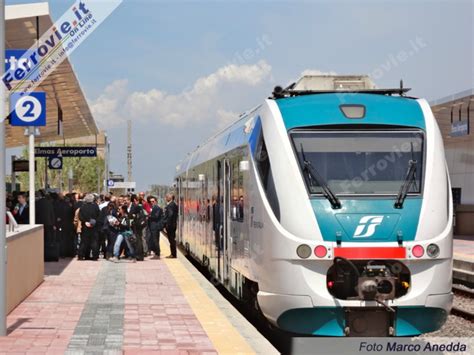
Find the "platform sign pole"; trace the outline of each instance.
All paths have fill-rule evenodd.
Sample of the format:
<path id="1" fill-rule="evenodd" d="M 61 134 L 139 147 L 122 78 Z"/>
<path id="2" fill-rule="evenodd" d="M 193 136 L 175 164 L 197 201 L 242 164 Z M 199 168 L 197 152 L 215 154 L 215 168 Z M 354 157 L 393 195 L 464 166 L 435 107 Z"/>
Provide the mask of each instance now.
<path id="1" fill-rule="evenodd" d="M 29 143 L 29 224 L 34 226 L 35 222 L 35 163 L 35 127 L 28 127 Z"/>
<path id="2" fill-rule="evenodd" d="M 15 190 L 16 192 L 16 173 L 14 169 L 14 163 L 16 159 L 16 157 L 17 156 L 13 155 L 11 157 L 11 190 L 12 194 Z"/>
<path id="3" fill-rule="evenodd" d="M 6 94 L 4 85 L 0 85 L 0 218 L 0 302 L 0 336 L 6 336 L 6 273 L 7 261 L 6 238 L 6 202 L 5 159 L 5 116 L 7 112 L 6 107 Z M 3 76 L 5 68 L 5 4 L 4 0 L 0 0 L 0 76 Z"/>

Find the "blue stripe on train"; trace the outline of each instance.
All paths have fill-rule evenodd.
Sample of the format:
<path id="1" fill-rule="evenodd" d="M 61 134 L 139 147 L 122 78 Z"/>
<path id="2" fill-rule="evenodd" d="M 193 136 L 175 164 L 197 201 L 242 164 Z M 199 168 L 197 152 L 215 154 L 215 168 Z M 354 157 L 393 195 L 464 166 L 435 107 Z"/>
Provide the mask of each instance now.
<path id="1" fill-rule="evenodd" d="M 425 128 L 425 122 L 423 114 L 418 102 L 412 99 L 375 94 L 348 94 L 338 93 L 336 94 L 323 94 L 309 95 L 280 99 L 276 101 L 281 112 L 285 126 L 288 130 L 299 127 L 304 127 L 322 125 L 328 125 L 351 124 L 357 125 L 364 124 L 375 124 L 392 125 L 410 127 Z M 339 107 L 341 104 L 353 104 L 364 105 L 366 108 L 366 113 L 364 119 L 349 119 L 344 116 Z"/>

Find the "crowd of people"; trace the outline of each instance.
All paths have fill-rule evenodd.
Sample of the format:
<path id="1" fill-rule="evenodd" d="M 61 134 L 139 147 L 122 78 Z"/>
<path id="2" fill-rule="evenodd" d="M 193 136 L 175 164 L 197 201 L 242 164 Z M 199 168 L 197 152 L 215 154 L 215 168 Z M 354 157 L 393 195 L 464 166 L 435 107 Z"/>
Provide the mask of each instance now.
<path id="1" fill-rule="evenodd" d="M 160 233 L 165 233 L 169 241 L 171 253 L 167 258 L 176 258 L 176 235 L 178 208 L 173 194 L 169 193 L 165 195 L 166 205 L 161 208 L 156 197 L 151 195 L 146 197 L 144 193 L 116 196 L 112 194 L 105 195 L 72 193 L 66 194 L 51 192 L 39 191 L 36 196 L 35 203 L 35 223 L 44 225 L 44 249 L 45 261 L 56 261 L 61 257 L 76 257 L 80 260 L 98 260 L 101 256 L 105 259 L 116 262 L 120 259 L 127 259 L 133 261 L 142 261 L 147 255 L 159 260 L 161 255 L 160 244 Z M 26 194 L 20 193 L 13 195 L 9 195 L 7 199 L 7 210 L 11 211 L 18 224 L 29 224 L 29 211 L 28 198 Z"/>

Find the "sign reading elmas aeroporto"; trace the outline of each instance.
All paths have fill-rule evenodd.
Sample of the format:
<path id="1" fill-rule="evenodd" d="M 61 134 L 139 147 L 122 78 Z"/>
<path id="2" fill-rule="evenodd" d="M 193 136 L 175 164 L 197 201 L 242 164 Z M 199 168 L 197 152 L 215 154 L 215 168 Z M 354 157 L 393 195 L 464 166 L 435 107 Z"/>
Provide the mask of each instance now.
<path id="1" fill-rule="evenodd" d="M 55 156 L 63 157 L 97 157 L 97 148 L 93 146 L 85 147 L 87 146 L 79 147 L 69 147 L 66 146 L 62 147 L 35 147 L 35 157 L 57 157 Z"/>
<path id="2" fill-rule="evenodd" d="M 79 0 L 70 9 L 63 14 L 60 19 L 53 24 L 30 49 L 25 52 L 19 60 L 24 65 L 18 66 L 11 66 L 2 77 L 1 82 L 9 92 L 16 92 L 26 96 L 31 92 L 71 54 L 108 16 L 121 4 L 123 0 L 109 0 L 105 1 Z"/>

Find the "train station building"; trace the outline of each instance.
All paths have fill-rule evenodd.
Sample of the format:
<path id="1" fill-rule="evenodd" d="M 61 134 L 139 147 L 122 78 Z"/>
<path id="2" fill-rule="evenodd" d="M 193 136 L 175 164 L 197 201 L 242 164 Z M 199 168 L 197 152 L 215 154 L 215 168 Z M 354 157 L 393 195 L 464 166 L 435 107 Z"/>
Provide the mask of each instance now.
<path id="1" fill-rule="evenodd" d="M 474 235 L 474 127 L 473 123 L 474 117 L 474 89 L 472 89 L 430 102 L 432 109 L 442 133 L 445 146 L 445 152 L 451 180 L 456 219 L 455 222 L 455 233 L 461 235 Z"/>

